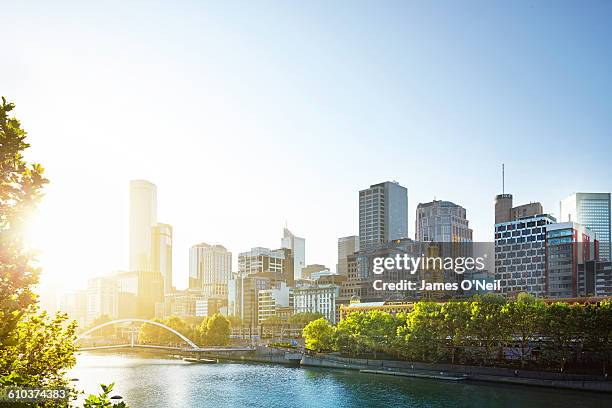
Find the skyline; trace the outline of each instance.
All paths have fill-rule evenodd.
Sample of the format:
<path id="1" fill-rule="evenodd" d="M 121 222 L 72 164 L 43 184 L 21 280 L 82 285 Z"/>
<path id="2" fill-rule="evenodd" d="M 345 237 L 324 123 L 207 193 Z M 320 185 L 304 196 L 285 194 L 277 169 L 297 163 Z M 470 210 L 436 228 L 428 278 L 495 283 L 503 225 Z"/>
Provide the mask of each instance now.
<path id="1" fill-rule="evenodd" d="M 493 197 L 501 191 L 501 163 L 506 163 L 506 189 L 519 204 L 540 200 L 546 212 L 558 215 L 559 200 L 576 191 L 609 191 L 612 118 L 609 104 L 612 88 L 608 76 L 612 66 L 611 28 L 605 25 L 612 8 L 602 1 L 587 10 L 572 2 L 549 4 L 517 3 L 503 7 L 482 2 L 476 10 L 447 3 L 444 8 L 426 4 L 392 5 L 382 10 L 362 3 L 346 9 L 340 4 L 248 5 L 125 5 L 11 4 L 5 7 L 7 18 L 0 32 L 13 39 L 7 46 L 11 58 L 0 67 L 0 91 L 12 101 L 32 144 L 26 157 L 42 164 L 50 181 L 38 212 L 35 244 L 41 248 L 42 275 L 83 287 L 87 277 L 105 274 L 128 266 L 128 180 L 144 178 L 158 185 L 158 220 L 174 227 L 174 275 L 177 288 L 187 285 L 189 247 L 200 242 L 225 245 L 234 255 L 255 246 L 279 248 L 283 225 L 306 240 L 306 262 L 335 267 L 338 237 L 358 234 L 358 190 L 385 180 L 396 180 L 408 189 L 408 236 L 413 237 L 416 204 L 434 199 L 449 200 L 466 208 L 475 240 L 493 240 Z"/>

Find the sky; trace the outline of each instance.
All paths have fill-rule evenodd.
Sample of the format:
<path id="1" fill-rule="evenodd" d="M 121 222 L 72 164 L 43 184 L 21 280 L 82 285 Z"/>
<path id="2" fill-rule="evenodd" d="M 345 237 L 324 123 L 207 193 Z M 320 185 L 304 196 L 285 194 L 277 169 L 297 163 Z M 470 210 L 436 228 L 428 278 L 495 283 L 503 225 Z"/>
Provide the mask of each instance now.
<path id="1" fill-rule="evenodd" d="M 85 286 L 88 278 L 128 268 L 128 188 L 130 179 L 148 179 L 158 187 L 158 220 L 174 226 L 174 286 L 187 287 L 189 246 L 201 242 L 224 245 L 235 254 L 256 246 L 279 248 L 284 223 L 298 236 L 306 237 L 306 262 L 336 266 L 337 237 L 358 234 L 358 191 L 380 181 L 395 180 L 409 189 L 409 233 L 413 237 L 415 205 L 437 198 L 465 206 L 476 241 L 492 239 L 494 195 L 501 192 L 501 163 L 506 167 L 506 192 L 513 193 L 516 205 L 539 200 L 548 213 L 558 214 L 559 200 L 575 191 L 612 191 L 612 80 L 612 2 L 594 1 L 398 1 L 370 1 L 84 2 L 12 1 L 2 5 L 0 93 L 17 104 L 15 112 L 29 134 L 30 147 L 26 157 L 43 165 L 50 183 L 30 231 L 32 245 L 39 249 L 43 286 L 61 291 Z"/>

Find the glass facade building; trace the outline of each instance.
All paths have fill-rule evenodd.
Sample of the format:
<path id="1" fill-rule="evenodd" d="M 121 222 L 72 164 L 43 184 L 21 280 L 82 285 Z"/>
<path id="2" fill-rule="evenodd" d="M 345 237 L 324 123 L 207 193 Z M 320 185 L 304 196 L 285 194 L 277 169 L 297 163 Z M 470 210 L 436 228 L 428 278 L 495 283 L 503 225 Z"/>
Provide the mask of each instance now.
<path id="1" fill-rule="evenodd" d="M 575 222 L 581 224 L 596 234 L 597 239 L 599 242 L 599 255 L 601 260 L 611 260 L 611 246 L 610 242 L 611 234 L 611 197 L 610 193 L 575 193 L 560 201 L 560 217 L 562 222 Z"/>

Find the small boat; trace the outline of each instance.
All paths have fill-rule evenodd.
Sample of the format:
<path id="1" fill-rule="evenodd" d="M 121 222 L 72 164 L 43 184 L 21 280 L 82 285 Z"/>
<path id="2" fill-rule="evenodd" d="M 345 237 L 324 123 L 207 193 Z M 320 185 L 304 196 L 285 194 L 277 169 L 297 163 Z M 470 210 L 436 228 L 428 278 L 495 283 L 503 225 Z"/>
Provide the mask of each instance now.
<path id="1" fill-rule="evenodd" d="M 207 364 L 213 364 L 217 363 L 217 360 L 212 359 L 200 358 L 184 357 L 183 360 L 184 361 L 192 363 Z"/>

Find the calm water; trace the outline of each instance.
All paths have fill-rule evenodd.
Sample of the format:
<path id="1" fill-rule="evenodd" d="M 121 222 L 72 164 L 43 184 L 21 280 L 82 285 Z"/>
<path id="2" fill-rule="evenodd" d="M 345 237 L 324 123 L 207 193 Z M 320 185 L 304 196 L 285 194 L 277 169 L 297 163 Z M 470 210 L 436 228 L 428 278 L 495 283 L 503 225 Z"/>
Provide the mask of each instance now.
<path id="1" fill-rule="evenodd" d="M 415 407 L 423 408 L 438 407 L 548 407 L 612 407 L 612 398 L 604 394 L 566 391 L 542 388 L 452 382 L 363 374 L 353 371 L 293 368 L 273 365 L 226 363 L 210 365 L 191 364 L 176 360 L 143 357 L 131 354 L 85 354 L 79 355 L 78 364 L 70 375 L 79 379 L 78 386 L 87 392 L 98 392 L 100 383 L 116 382 L 115 390 L 132 408 L 143 407 L 212 407 L 216 408 L 261 407 Z"/>

